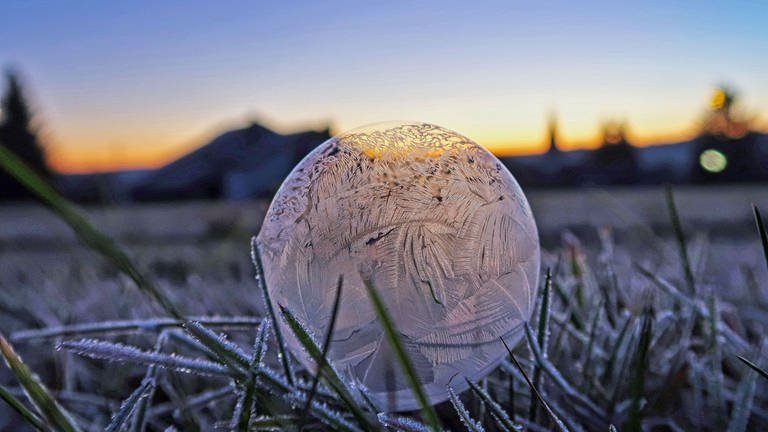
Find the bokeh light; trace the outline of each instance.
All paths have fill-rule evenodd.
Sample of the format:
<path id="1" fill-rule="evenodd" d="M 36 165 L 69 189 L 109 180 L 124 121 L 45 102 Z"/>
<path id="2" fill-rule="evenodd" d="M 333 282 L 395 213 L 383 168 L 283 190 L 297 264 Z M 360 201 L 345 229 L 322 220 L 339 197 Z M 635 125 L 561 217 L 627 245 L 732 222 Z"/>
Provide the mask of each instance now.
<path id="1" fill-rule="evenodd" d="M 718 173 L 724 171 L 727 166 L 727 157 L 720 151 L 713 149 L 707 149 L 700 154 L 699 161 L 700 166 L 705 170 L 711 173 Z"/>

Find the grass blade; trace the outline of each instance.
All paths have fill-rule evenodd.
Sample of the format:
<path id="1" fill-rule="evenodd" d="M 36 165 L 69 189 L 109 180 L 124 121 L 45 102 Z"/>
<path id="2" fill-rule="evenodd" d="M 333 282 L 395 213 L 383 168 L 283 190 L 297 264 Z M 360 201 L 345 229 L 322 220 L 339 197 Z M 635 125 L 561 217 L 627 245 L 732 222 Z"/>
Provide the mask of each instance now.
<path id="1" fill-rule="evenodd" d="M 484 432 L 483 426 L 477 421 L 472 418 L 469 412 L 451 387 L 448 385 L 449 399 L 460 419 L 469 432 Z"/>
<path id="2" fill-rule="evenodd" d="M 131 431 L 133 432 L 143 432 L 146 427 L 150 403 L 155 393 L 158 368 L 154 366 L 150 366 L 147 371 L 144 380 L 150 382 L 151 386 L 143 397 L 138 402 L 134 412 Z"/>
<path id="3" fill-rule="evenodd" d="M 584 371 L 584 378 L 582 381 L 582 386 L 586 388 L 585 392 L 588 393 L 592 380 L 594 372 L 591 368 L 591 362 L 594 356 L 594 352 L 593 348 L 597 334 L 597 326 L 602 314 L 604 307 L 605 299 L 603 298 L 598 306 L 591 322 L 588 342 L 585 351 L 585 357 L 583 369 Z"/>
<path id="4" fill-rule="evenodd" d="M 39 431 L 51 431 L 39 416 L 30 410 L 20 401 L 4 387 L 0 385 L 0 399 L 2 399 L 27 422 Z"/>
<path id="5" fill-rule="evenodd" d="M 0 332 L 0 352 L 3 356 L 6 363 L 24 390 L 26 395 L 41 417 L 56 430 L 64 432 L 79 432 L 80 429 L 66 410 L 56 402 L 46 387 L 21 359 L 10 344 Z"/>
<path id="6" fill-rule="evenodd" d="M 251 374 L 245 382 L 243 386 L 244 388 L 241 396 L 238 400 L 236 409 L 233 418 L 234 426 L 232 429 L 239 431 L 247 431 L 251 427 L 253 411 L 253 405 L 257 398 L 256 374 Z M 270 320 L 261 320 L 261 324 L 256 331 L 256 339 L 254 343 L 253 357 L 251 357 L 250 370 L 256 370 L 263 360 L 267 349 L 267 335 L 269 331 L 269 326 Z"/>
<path id="7" fill-rule="evenodd" d="M 247 432 L 250 428 L 253 404 L 256 392 L 255 377 L 252 379 L 247 380 L 238 399 L 233 415 L 231 430 L 242 432 Z"/>
<path id="8" fill-rule="evenodd" d="M 643 315 L 642 326 L 634 363 L 634 374 L 630 383 L 631 402 L 629 414 L 624 426 L 625 430 L 634 432 L 635 431 L 639 432 L 643 430 L 642 425 L 642 416 L 641 411 L 644 394 L 645 378 L 649 366 L 648 361 L 648 351 L 652 337 L 653 323 L 653 316 L 650 308 L 646 308 Z"/>
<path id="9" fill-rule="evenodd" d="M 425 425 L 409 417 L 401 416 L 389 413 L 379 413 L 378 418 L 381 424 L 387 427 L 395 430 L 399 432 L 427 432 L 431 430 Z"/>
<path id="10" fill-rule="evenodd" d="M 277 318 L 273 304 L 266 285 L 266 280 L 264 274 L 260 251 L 256 237 L 251 237 L 251 259 L 256 271 L 256 278 L 257 284 L 262 294 L 269 318 L 272 322 L 272 327 L 275 334 L 276 343 L 278 348 L 278 356 L 284 370 L 287 381 L 291 386 L 295 385 L 295 381 L 292 369 L 290 365 L 284 340 L 282 333 L 277 321 Z"/>
<path id="11" fill-rule="evenodd" d="M 612 345 L 611 350 L 601 377 L 601 381 L 605 383 L 609 381 L 613 375 L 616 368 L 617 359 L 619 354 L 619 351 L 629 332 L 630 325 L 634 322 L 635 315 L 630 315 L 625 321 L 621 328 L 617 337 Z"/>
<path id="12" fill-rule="evenodd" d="M 252 363 L 260 364 L 263 360 L 267 350 L 267 344 L 269 331 L 271 322 L 269 320 L 263 319 L 257 330 L 254 345 L 254 351 L 252 359 Z"/>
<path id="13" fill-rule="evenodd" d="M 509 416 L 499 404 L 484 390 L 476 384 L 465 378 L 466 381 L 470 388 L 488 408 L 499 428 L 505 432 L 518 431 L 523 429 L 511 420 Z"/>
<path id="14" fill-rule="evenodd" d="M 552 276 L 550 269 L 547 269 L 544 286 L 542 292 L 538 323 L 537 340 L 539 348 L 545 357 L 548 351 L 547 347 L 549 332 L 549 317 L 551 296 Z M 541 384 L 541 370 L 537 363 L 534 362 L 533 379 L 533 384 L 538 388 Z M 529 409 L 529 419 L 532 423 L 536 423 L 537 410 L 538 404 L 532 399 Z"/>
<path id="15" fill-rule="evenodd" d="M 109 424 L 105 429 L 105 432 L 117 432 L 121 430 L 126 423 L 130 420 L 131 416 L 135 411 L 139 402 L 145 398 L 151 391 L 154 386 L 153 380 L 145 379 L 136 390 L 133 391 L 129 397 L 124 400 L 119 409 L 113 416 Z"/>
<path id="16" fill-rule="evenodd" d="M 685 237 L 675 202 L 671 186 L 667 185 L 665 189 L 666 202 L 670 215 L 672 225 L 675 235 L 676 241 L 681 259 L 687 285 L 691 294 L 696 292 L 695 282 L 687 250 Z"/>
<path id="17" fill-rule="evenodd" d="M 255 374 L 251 374 L 244 384 L 242 395 L 239 399 L 237 405 L 238 409 L 235 412 L 233 418 L 236 422 L 233 429 L 239 432 L 245 432 L 249 430 L 253 411 L 253 406 L 256 399 L 257 391 L 257 382 Z M 254 345 L 254 351 L 250 363 L 250 370 L 253 371 L 261 364 L 266 350 L 266 342 L 270 320 L 264 319 L 258 329 Z"/>
<path id="18" fill-rule="evenodd" d="M 357 432 L 361 430 L 356 425 L 349 422 L 341 413 L 330 408 L 325 404 L 316 400 L 312 402 L 311 409 L 314 417 L 331 427 L 336 431 Z M 292 404 L 302 405 L 305 398 L 304 392 L 298 391 L 284 394 L 284 398 Z M 372 427 L 367 426 L 365 430 L 373 430 Z"/>
<path id="19" fill-rule="evenodd" d="M 288 429 L 290 425 L 298 424 L 301 420 L 300 417 L 293 415 L 279 415 L 277 416 L 263 416 L 253 419 L 250 425 L 252 430 L 260 431 L 263 430 L 271 430 L 280 431 Z"/>
<path id="20" fill-rule="evenodd" d="M 707 301 L 708 309 L 708 315 L 707 320 L 708 324 L 710 344 L 708 348 L 711 354 L 709 360 L 712 370 L 708 379 L 709 395 L 710 403 L 720 424 L 724 423 L 724 413 L 726 412 L 725 399 L 723 396 L 723 383 L 724 379 L 722 371 L 722 348 L 719 341 L 720 340 L 718 328 L 719 315 L 717 311 L 717 302 L 714 294 L 710 294 Z"/>
<path id="21" fill-rule="evenodd" d="M 159 332 L 169 328 L 179 327 L 185 321 L 167 318 L 151 318 L 153 319 L 130 320 L 121 320 L 83 323 L 17 331 L 10 335 L 10 340 L 14 342 L 44 339 L 54 339 L 64 337 L 85 337 L 91 335 L 118 335 L 142 332 Z M 197 317 L 189 319 L 200 323 L 208 327 L 221 327 L 231 330 L 250 330 L 261 323 L 262 318 L 244 317 Z"/>
<path id="22" fill-rule="evenodd" d="M 312 383 L 304 410 L 308 411 L 315 396 L 322 370 L 324 369 L 327 362 L 327 357 L 339 310 L 343 281 L 343 277 L 341 274 L 338 279 L 336 293 L 333 305 L 330 319 L 325 336 L 322 349 L 320 362 Z"/>
<path id="23" fill-rule="evenodd" d="M 216 333 L 197 322 L 193 321 L 188 321 L 183 324 L 184 330 L 213 352 L 218 360 L 240 375 L 247 375 L 250 368 L 249 359 L 245 352 L 238 346 L 227 339 L 222 335 Z"/>
<path id="24" fill-rule="evenodd" d="M 59 347 L 90 358 L 119 362 L 135 363 L 150 366 L 154 365 L 189 373 L 195 373 L 203 375 L 226 376 L 232 376 L 232 370 L 220 364 L 205 360 L 142 350 L 132 346 L 91 339 L 84 339 L 77 341 L 63 341 Z"/>
<path id="25" fill-rule="evenodd" d="M 501 341 L 508 352 L 513 362 L 526 381 L 535 397 L 547 412 L 550 417 L 557 426 L 560 431 L 567 432 L 568 430 L 566 426 L 553 411 L 526 373 L 504 340 L 500 338 Z"/>
<path id="26" fill-rule="evenodd" d="M 738 358 L 740 360 L 744 363 L 749 367 L 755 371 L 764 378 L 768 380 L 768 372 L 749 360 L 739 355 Z"/>
<path id="27" fill-rule="evenodd" d="M 361 274 L 362 279 L 373 304 L 375 310 L 384 330 L 388 340 L 396 355 L 405 376 L 420 406 L 423 418 L 432 431 L 440 431 L 440 424 L 434 409 L 429 402 L 414 368 L 399 337 L 393 321 L 384 303 L 370 279 Z"/>
<path id="28" fill-rule="evenodd" d="M 149 366 L 142 382 L 149 382 L 151 386 L 143 397 L 138 401 L 133 414 L 131 432 L 143 432 L 146 428 L 148 417 L 149 408 L 155 393 L 157 386 L 157 377 L 159 368 L 155 366 Z M 171 330 L 163 330 L 156 341 L 154 348 L 155 352 L 160 352 L 163 347 L 166 343 Z"/>
<path id="29" fill-rule="evenodd" d="M 318 366 L 324 361 L 321 350 L 313 338 L 302 323 L 301 324 L 289 309 L 279 304 L 282 315 L 289 327 L 315 363 L 318 367 L 318 373 L 324 377 L 328 384 L 339 396 L 344 403 L 344 405 L 353 415 L 360 424 L 367 429 L 372 429 L 371 423 L 356 401 L 352 394 L 334 368 L 330 363 L 322 369 Z"/>
<path id="30" fill-rule="evenodd" d="M 766 266 L 768 269 L 768 232 L 765 227 L 761 215 L 757 206 L 753 203 L 753 212 L 756 223 L 757 230 L 760 237 L 764 255 L 766 262 Z"/>
<path id="31" fill-rule="evenodd" d="M 525 323 L 524 329 L 529 348 L 533 353 L 536 361 L 550 378 L 555 385 L 567 395 L 572 398 L 590 412 L 589 420 L 597 421 L 601 421 L 605 419 L 606 415 L 603 409 L 598 406 L 587 396 L 577 390 L 555 367 L 548 359 L 544 358 L 535 341 L 533 331 L 528 323 Z"/>
<path id="32" fill-rule="evenodd" d="M 141 291 L 147 294 L 153 299 L 168 313 L 175 318 L 180 319 L 182 315 L 173 302 L 156 286 L 139 272 L 125 252 L 116 245 L 112 239 L 95 228 L 80 212 L 72 203 L 57 192 L 40 176 L 12 152 L 0 143 L 0 166 L 30 191 L 47 207 L 69 226 L 85 244 L 100 253 L 125 274 L 130 277 Z"/>
<path id="33" fill-rule="evenodd" d="M 734 400 L 731 417 L 727 427 L 727 432 L 746 432 L 754 401 L 758 375 L 754 370 L 750 370 L 742 379 L 737 388 Z"/>

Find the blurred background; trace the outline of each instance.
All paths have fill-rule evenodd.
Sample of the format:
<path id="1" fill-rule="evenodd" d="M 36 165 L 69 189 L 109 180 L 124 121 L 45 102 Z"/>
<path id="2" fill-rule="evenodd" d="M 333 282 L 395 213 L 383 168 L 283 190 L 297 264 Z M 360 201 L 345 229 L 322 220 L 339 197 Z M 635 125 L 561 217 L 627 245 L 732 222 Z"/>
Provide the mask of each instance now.
<path id="1" fill-rule="evenodd" d="M 556 279 L 568 286 L 569 269 L 590 263 L 631 308 L 650 283 L 636 273 L 639 265 L 676 283 L 682 281 L 681 260 L 662 186 L 671 183 L 687 239 L 689 263 L 701 290 L 744 307 L 723 310 L 764 326 L 768 295 L 760 281 L 768 280 L 750 206 L 753 202 L 768 213 L 768 6 L 760 1 L 541 2 L 525 1 L 355 2 L 143 1 L 123 2 L 3 0 L 0 9 L 0 141 L 46 177 L 60 193 L 79 203 L 96 226 L 124 247 L 142 270 L 188 315 L 253 316 L 261 312 L 248 253 L 250 236 L 257 234 L 270 199 L 296 162 L 333 135 L 365 124 L 392 120 L 427 121 L 465 134 L 497 155 L 521 184 L 531 204 L 543 246 L 542 269 L 552 267 Z M 70 228 L 37 203 L 14 180 L 0 171 L 0 330 L 7 334 L 23 329 L 105 320 L 156 317 L 157 313 L 122 274 L 76 239 Z M 73 359 L 47 342 L 19 344 L 19 349 L 67 403 L 93 406 L 92 392 L 103 397 L 94 425 L 103 425 L 127 392 L 128 371 L 95 363 L 85 379 L 65 366 Z M 18 430 L 16 421 L 0 403 L 0 430 Z M 0 367 L 0 384 L 14 382 Z"/>
<path id="2" fill-rule="evenodd" d="M 58 2 L 4 1 L 0 18 L 0 65 L 5 67 L 0 135 L 5 144 L 51 178 L 62 193 L 77 201 L 108 204 L 187 199 L 239 200 L 270 197 L 296 162 L 331 135 L 368 123 L 391 120 L 425 121 L 453 129 L 477 141 L 499 156 L 524 187 L 757 182 L 768 180 L 768 58 L 763 54 L 768 46 L 768 8 L 758 2 L 653 2 L 644 4 L 545 2 L 426 3 L 370 2 L 364 7 L 355 2 L 161 2 Z M 1 177 L 0 198 L 15 200 L 25 195 L 9 178 Z"/>

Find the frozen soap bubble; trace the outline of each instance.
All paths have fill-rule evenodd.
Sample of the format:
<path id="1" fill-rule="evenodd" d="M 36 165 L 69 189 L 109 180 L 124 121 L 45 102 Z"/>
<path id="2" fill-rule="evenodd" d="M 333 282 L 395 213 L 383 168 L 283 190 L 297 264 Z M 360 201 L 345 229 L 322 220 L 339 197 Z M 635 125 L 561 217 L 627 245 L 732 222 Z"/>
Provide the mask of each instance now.
<path id="1" fill-rule="evenodd" d="M 262 256 L 267 286 L 273 303 L 287 306 L 321 343 L 329 323 L 339 275 L 344 275 L 342 297 L 328 359 L 345 377 L 366 386 L 381 409 L 408 410 L 419 408 L 381 327 L 361 277 L 361 272 L 371 279 L 386 304 L 431 403 L 447 400 L 449 379 L 457 392 L 466 388 L 464 377 L 475 382 L 490 373 L 507 353 L 499 337 L 513 345 L 521 339 L 523 321 L 530 319 L 537 285 L 540 252 L 537 231 L 527 200 L 513 177 L 493 155 L 468 138 L 438 126 L 421 123 L 386 123 L 360 128 L 327 140 L 299 163 L 280 187 L 269 209 L 257 240 Z M 282 319 L 278 320 L 289 348 L 303 365 L 314 371 L 313 363 Z"/>

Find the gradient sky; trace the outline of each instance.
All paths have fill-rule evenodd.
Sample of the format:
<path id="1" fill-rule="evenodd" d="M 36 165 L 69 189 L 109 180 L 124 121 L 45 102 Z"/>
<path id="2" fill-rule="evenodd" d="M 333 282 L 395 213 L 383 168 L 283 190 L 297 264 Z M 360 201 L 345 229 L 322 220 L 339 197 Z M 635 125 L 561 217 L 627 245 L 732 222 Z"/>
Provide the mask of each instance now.
<path id="1" fill-rule="evenodd" d="M 556 110 L 564 148 L 596 143 L 601 122 L 611 119 L 626 119 L 634 142 L 644 144 L 691 136 L 705 108 L 710 91 L 718 83 L 729 83 L 740 92 L 743 109 L 756 116 L 758 125 L 768 125 L 768 6 L 763 2 L 603 2 L 392 2 L 241 2 L 141 1 L 125 2 L 5 0 L 0 7 L 0 65 L 20 71 L 41 125 L 50 160 L 56 168 L 72 172 L 125 167 L 156 166 L 202 143 L 223 130 L 257 120 L 282 132 L 330 124 L 334 133 L 372 122 L 396 119 L 428 121 L 459 131 L 501 154 L 543 150 L 547 113 Z"/>

